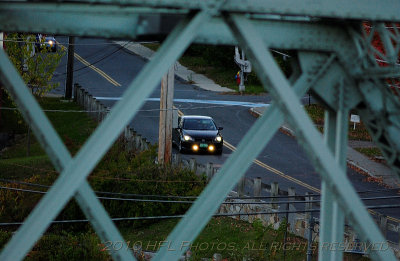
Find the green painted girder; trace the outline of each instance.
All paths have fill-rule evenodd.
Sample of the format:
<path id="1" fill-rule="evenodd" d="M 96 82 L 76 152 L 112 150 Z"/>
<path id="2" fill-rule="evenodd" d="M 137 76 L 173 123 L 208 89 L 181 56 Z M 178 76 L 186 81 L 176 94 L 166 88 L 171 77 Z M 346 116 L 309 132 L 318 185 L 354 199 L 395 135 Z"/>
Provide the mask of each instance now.
<path id="1" fill-rule="evenodd" d="M 393 169 L 398 181 L 400 181 L 400 143 L 398 138 L 400 135 L 400 103 L 398 98 L 389 90 L 386 78 L 400 75 L 400 66 L 379 67 L 375 60 L 371 62 L 368 54 L 368 50 L 373 47 L 369 45 L 370 38 L 365 40 L 360 36 L 354 41 L 354 35 L 349 34 L 347 38 L 343 37 L 338 43 L 338 48 L 344 48 L 344 46 L 348 46 L 345 53 L 338 50 L 334 51 L 342 62 L 334 64 L 335 68 L 330 75 L 327 75 L 320 79 L 313 88 L 314 93 L 318 96 L 323 103 L 334 110 L 339 110 L 338 94 L 340 93 L 339 84 L 340 79 L 344 79 L 346 95 L 344 101 L 348 108 L 356 108 L 361 116 L 375 142 L 381 150 L 391 168 Z M 390 37 L 388 35 L 381 35 L 382 40 Z M 352 38 L 355 44 L 350 48 Z M 357 41 L 362 43 L 357 46 Z M 343 31 L 342 35 L 346 35 Z"/>
<path id="2" fill-rule="evenodd" d="M 228 16 L 228 21 L 236 34 L 241 45 L 252 62 L 257 73 L 264 86 L 272 86 L 269 90 L 280 109 L 285 112 L 286 119 L 294 129 L 297 137 L 324 181 L 335 196 L 336 201 L 344 212 L 347 219 L 364 240 L 373 243 L 385 242 L 385 239 L 347 178 L 340 164 L 335 159 L 330 150 L 325 146 L 321 136 L 302 107 L 297 97 L 291 88 L 283 74 L 275 62 L 271 54 L 267 51 L 263 41 L 256 31 L 252 29 L 251 23 L 245 17 L 237 15 Z M 383 260 L 397 260 L 391 250 L 387 251 L 372 251 L 371 256 L 376 259 Z M 332 227 L 324 229 L 334 229 Z"/>
<path id="3" fill-rule="evenodd" d="M 395 172 L 398 184 L 400 184 L 400 103 L 398 97 L 394 96 L 387 87 L 379 83 L 369 81 L 364 83 L 358 88 L 363 98 L 363 103 L 356 108 L 367 128 L 373 140 L 381 150 L 388 164 L 393 170 Z"/>
<path id="4" fill-rule="evenodd" d="M 347 137 L 348 120 L 347 118 L 349 109 L 355 106 L 361 99 L 360 95 L 356 92 L 351 95 L 353 88 L 345 88 L 344 84 L 344 80 L 347 76 L 336 61 L 331 67 L 330 73 L 320 78 L 313 87 L 313 90 L 322 101 L 326 104 L 324 134 L 324 143 L 335 155 L 336 161 L 341 165 L 344 172 L 346 171 Z M 323 180 L 321 186 L 321 201 L 319 247 L 319 260 L 343 260 L 343 251 L 331 250 L 325 246 L 325 242 L 343 242 L 344 226 L 344 214 L 334 197 L 334 193 L 331 190 L 326 181 Z M 347 99 L 349 95 L 353 99 Z"/>
<path id="5" fill-rule="evenodd" d="M 100 125 L 73 159 L 69 161 L 58 178 L 48 192 L 40 201 L 23 224 L 13 236 L 1 253 L 0 260 L 22 260 L 28 252 L 53 220 L 84 182 L 86 178 L 95 167 L 102 157 L 117 138 L 121 132 L 136 112 L 143 104 L 148 96 L 152 93 L 163 75 L 168 69 L 180 56 L 188 46 L 192 40 L 197 29 L 209 16 L 207 12 L 201 12 L 194 17 L 189 17 L 181 22 L 169 36 L 154 57 L 143 69 L 131 84 L 124 94 L 122 98 L 114 107 L 106 118 Z M 41 136 L 44 131 L 40 121 L 35 123 L 41 130 L 34 129 L 36 135 L 41 139 Z M 14 93 L 19 86 L 12 85 L 10 90 Z M 32 117 L 29 122 L 39 120 Z M 91 215 L 96 215 L 99 213 L 95 212 Z M 129 260 L 128 257 L 123 260 Z M 91 219 L 95 222 L 95 218 Z"/>
<path id="6" fill-rule="evenodd" d="M 0 30 L 7 31 L 51 33 L 64 35 L 91 36 L 109 38 L 120 38 L 134 40 L 144 35 L 164 34 L 168 32 L 160 23 L 160 19 L 179 20 L 192 8 L 203 6 L 202 1 L 185 1 L 184 8 L 180 9 L 162 9 L 164 1 L 151 4 L 141 0 L 141 5 L 135 6 L 128 5 L 129 1 L 123 1 L 125 5 L 115 1 L 104 1 L 104 4 L 96 4 L 92 1 L 73 3 L 26 2 L 14 1 L 8 2 L 0 1 Z M 276 32 L 277 40 L 269 39 L 272 48 L 293 49 L 295 44 L 300 47 L 296 49 L 318 49 L 326 51 L 328 49 L 323 45 L 331 45 L 338 50 L 341 45 L 341 38 L 343 38 L 343 25 L 341 20 L 337 26 L 325 24 L 307 23 L 296 20 L 290 21 L 267 21 L 259 19 L 254 19 L 256 25 L 260 31 L 266 30 Z M 202 27 L 196 38 L 195 42 L 200 43 L 223 44 L 237 44 L 229 29 L 220 18 L 214 18 Z M 273 44 L 283 37 L 289 38 L 289 42 L 283 41 L 279 44 Z M 296 4 L 303 4 L 304 1 L 295 1 L 296 10 L 300 10 Z M 348 9 L 338 8 L 346 12 L 351 13 Z M 343 46 L 342 52 L 349 50 Z M 283 32 L 287 32 L 283 36 L 279 34 Z M 275 8 L 281 7 L 274 3 Z M 179 6 L 179 1 L 173 4 Z M 170 15 L 166 19 L 163 15 Z M 337 35 L 339 30 L 342 36 Z M 385 6 L 381 2 L 379 6 Z M 391 10 L 397 10 L 392 6 Z"/>
<path id="7" fill-rule="evenodd" d="M 259 15 L 251 20 L 244 19 L 246 29 L 238 30 L 242 25 L 232 23 L 235 35 L 220 17 L 209 20 L 211 14 L 218 15 L 218 10 L 241 13 L 263 13 L 267 10 L 275 14 L 315 15 L 321 17 L 398 21 L 397 12 L 398 1 L 366 1 L 362 7 L 342 1 L 342 5 L 326 1 L 282 1 L 278 7 L 275 1 L 227 1 L 218 7 L 218 1 L 182 1 L 178 0 L 154 1 L 128 1 L 71 1 L 67 4 L 60 1 L 55 4 L 37 2 L 33 3 L 10 1 L 0 3 L 1 30 L 10 29 L 27 32 L 36 31 L 54 33 L 76 32 L 71 34 L 115 38 L 125 37 L 131 39 L 157 31 L 149 25 L 159 18 L 159 14 L 168 13 L 174 15 L 178 18 L 189 10 L 213 8 L 198 18 L 197 22 L 201 21 L 202 26 L 195 22 L 191 24 L 190 31 L 176 40 L 184 40 L 175 48 L 171 47 L 173 40 L 169 41 L 166 48 L 172 52 L 172 56 L 162 48 L 156 55 L 158 64 L 152 62 L 156 70 L 167 69 L 174 58 L 192 41 L 219 44 L 236 44 L 235 36 L 239 33 L 240 42 L 246 45 L 259 44 L 255 51 L 267 59 L 262 63 L 253 53 L 253 59 L 274 70 L 274 64 L 265 53 L 265 46 L 276 48 L 327 52 L 336 54 L 337 60 L 333 64 L 329 63 L 329 75 L 316 73 L 319 69 L 311 68 L 316 72 L 308 71 L 307 62 L 302 66 L 303 74 L 298 80 L 295 89 L 297 95 L 314 84 L 322 87 L 314 89 L 329 107 L 336 111 L 341 107 L 338 95 L 337 80 L 333 79 L 333 74 L 346 81 L 346 95 L 353 93 L 347 101 L 350 107 L 363 101 L 369 106 L 376 118 L 366 122 L 379 126 L 376 137 L 394 137 L 398 132 L 399 118 L 389 116 L 389 129 L 384 136 L 377 135 L 385 132 L 383 122 L 375 121 L 380 116 L 399 112 L 399 105 L 392 101 L 390 107 L 380 106 L 381 101 L 372 95 L 366 95 L 353 86 L 363 87 L 366 69 L 370 70 L 371 80 L 378 85 L 383 83 L 375 79 L 387 76 L 372 68 L 364 68 L 365 60 L 356 50 L 365 52 L 366 48 L 356 45 L 347 30 L 346 23 L 325 25 L 295 21 L 288 21 L 287 17 L 282 21 Z M 206 221 L 192 223 L 201 212 L 201 218 L 209 217 L 218 204 L 218 200 L 224 197 L 223 192 L 233 186 L 247 168 L 255 156 L 263 147 L 287 115 L 299 132 L 300 141 L 311 151 L 311 160 L 319 168 L 327 188 L 332 194 L 334 201 L 325 205 L 335 208 L 336 201 L 359 232 L 369 240 L 375 235 L 377 240 L 382 239 L 374 224 L 368 219 L 364 221 L 360 215 L 364 209 L 357 198 L 353 199 L 354 193 L 345 181 L 330 180 L 334 174 L 340 173 L 340 166 L 335 165 L 333 157 L 320 140 L 312 141 L 313 135 L 317 135 L 309 122 L 298 122 L 305 119 L 302 111 L 297 112 L 295 106 L 298 102 L 280 73 L 264 71 L 266 67 L 258 66 L 259 74 L 271 78 L 275 84 L 271 91 L 277 98 L 277 107 L 272 106 L 272 112 L 262 119 L 249 134 L 263 134 L 265 139 L 258 143 L 257 137 L 246 136 L 245 140 L 257 148 L 256 152 L 250 150 L 249 144 L 239 146 L 238 151 L 229 163 L 238 164 L 235 159 L 240 161 L 237 169 L 224 165 L 222 171 L 232 170 L 233 181 L 222 179 L 210 184 L 208 191 L 217 190 L 223 194 L 206 194 L 196 206 L 181 223 L 180 228 L 175 229 L 170 239 L 195 238 L 204 225 Z M 126 95 L 124 101 L 118 104 L 118 112 L 112 114 L 106 121 L 85 146 L 82 153 L 94 153 L 92 158 L 84 154 L 79 154 L 66 168 L 52 190 L 53 196 L 59 195 L 53 190 L 60 189 L 63 196 L 45 200 L 54 205 L 54 211 L 38 213 L 46 209 L 41 201 L 40 211 L 36 209 L 0 256 L 23 257 L 53 217 L 46 217 L 42 220 L 33 220 L 45 213 L 54 216 L 62 207 L 74 191 L 83 192 L 82 208 L 89 202 L 91 189 L 85 186 L 84 178 L 118 134 L 118 128 L 114 130 L 106 124 L 125 124 L 134 113 L 126 110 L 127 104 L 139 106 L 148 93 L 142 86 L 140 90 Z M 146 68 L 148 74 L 135 81 L 132 85 L 139 86 L 151 83 L 154 79 L 145 79 L 149 75 L 156 78 L 160 75 Z M 99 147 L 94 143 L 105 136 L 111 137 L 109 144 Z M 393 152 L 398 152 L 397 142 L 391 143 L 381 142 Z M 166 254 L 161 250 L 158 259 L 169 256 L 177 257 L 180 253 Z M 379 252 L 377 258 L 391 258 L 390 254 Z M 244 39 L 247 29 L 251 29 L 251 39 Z M 358 214 L 348 208 L 351 204 L 355 204 L 356 210 L 361 210 Z M 72 191 L 69 195 L 63 186 L 71 186 Z M 285 97 L 279 87 L 280 83 L 289 97 Z M 39 139 L 44 132 L 41 128 L 37 133 Z M 89 161 L 89 166 L 81 165 L 84 160 Z M 96 210 L 92 222 L 99 218 Z M 29 10 L 33 12 L 37 10 L 37 16 L 29 14 Z M 376 90 L 380 96 L 384 96 L 384 91 Z M 51 26 L 57 16 L 60 21 Z M 35 119 L 34 122 L 39 126 L 41 120 Z M 329 87 L 325 87 L 326 93 L 322 90 L 324 83 Z M 70 21 L 76 18 L 81 24 Z M 367 226 L 372 226 L 371 231 L 366 231 Z M 184 30 L 185 25 L 176 30 Z M 170 36 L 175 37 L 180 34 L 176 33 Z M 60 20 L 65 15 L 67 20 Z M 74 178 L 66 178 L 67 174 Z M 395 11 L 397 17 L 392 17 Z M 205 206 L 208 202 L 212 206 Z"/>
<path id="8" fill-rule="evenodd" d="M 344 79 L 342 78 L 337 88 L 339 89 L 338 100 L 338 110 L 333 113 L 329 110 L 325 115 L 327 116 L 326 121 L 327 122 L 326 127 L 330 130 L 324 134 L 325 142 L 330 150 L 334 153 L 336 161 L 340 166 L 344 174 L 346 174 L 347 164 L 348 128 L 348 117 L 350 108 L 345 99 L 348 94 L 345 91 Z M 344 226 L 345 222 L 344 211 L 341 209 L 337 200 L 333 200 L 333 202 L 327 204 L 332 204 L 333 219 L 329 218 L 333 222 L 327 225 L 321 229 L 325 230 L 332 229 L 332 238 L 327 242 L 344 242 Z M 343 251 L 338 250 L 332 252 L 332 260 L 343 260 Z M 327 187 L 325 193 L 333 193 Z M 320 240 L 320 247 L 326 241 Z M 324 226 L 324 221 L 322 218 L 321 222 L 321 226 Z M 345 176 L 335 177 L 344 179 L 347 177 Z M 323 205 L 327 203 L 323 201 Z"/>
<path id="9" fill-rule="evenodd" d="M 219 10 L 224 12 L 245 13 L 277 14 L 282 15 L 307 16 L 342 19 L 350 19 L 388 21 L 400 21 L 398 10 L 400 10 L 400 2 L 396 0 L 363 0 L 361 3 L 344 0 L 334 0 L 336 1 L 321 0 L 317 1 L 313 0 L 280 0 L 278 5 L 275 0 L 227 0 L 223 1 L 205 0 L 192 1 L 182 0 L 147 0 L 145 1 L 139 0 L 68 0 L 68 1 L 58 0 L 57 3 L 68 2 L 84 3 L 93 4 L 126 7 L 130 6 L 160 8 L 199 10 L 207 6 L 211 7 L 215 6 L 218 2 L 223 3 Z M 18 1 L 8 1 L 12 3 Z"/>
<path id="10" fill-rule="evenodd" d="M 116 5 L 71 4 L 47 3 L 38 4 L 30 3 L 12 3 L 0 2 L 0 31 L 35 32 L 64 35 L 87 36 L 109 38 L 135 39 L 143 35 L 152 34 L 169 33 L 174 27 L 165 25 L 173 14 L 178 22 L 183 19 L 185 12 L 177 10 L 153 10 L 149 8 L 129 7 L 122 8 Z M 167 13 L 168 17 L 164 17 Z"/>
<path id="11" fill-rule="evenodd" d="M 164 14 L 166 10 L 152 10 L 156 13 L 151 16 L 149 9 L 127 7 L 122 8 L 105 5 L 88 5 L 82 4 L 74 6 L 70 4 L 57 5 L 53 11 L 53 4 L 45 4 L 39 5 L 34 9 L 36 5 L 30 4 L 10 4 L 0 3 L 0 30 L 12 30 L 26 32 L 36 31 L 70 35 L 68 34 L 113 38 L 124 38 L 134 40 L 145 35 L 154 34 L 160 21 L 160 15 Z M 273 35 L 275 37 L 264 37 L 266 44 L 272 48 L 296 50 L 325 51 L 335 52 L 344 67 L 353 74 L 364 75 L 362 70 L 353 71 L 358 67 L 354 65 L 356 52 L 352 41 L 342 24 L 337 25 L 333 24 L 327 25 L 294 21 L 268 21 L 256 19 L 252 23 L 262 36 Z M 196 36 L 195 43 L 226 44 L 237 45 L 237 42 L 228 27 L 220 17 L 216 17 L 205 23 Z M 177 15 L 176 19 L 182 16 L 175 10 L 170 12 Z M 63 16 L 66 19 L 58 19 Z M 155 24 L 150 23 L 153 19 Z M 31 28 L 34 24 L 35 29 Z"/>
<path id="12" fill-rule="evenodd" d="M 335 60 L 331 66 L 330 73 L 322 75 L 315 83 L 312 87 L 312 91 L 315 98 L 316 98 L 323 104 L 327 107 L 334 111 L 339 110 L 340 106 L 340 96 L 339 98 L 340 91 L 337 87 L 341 85 L 341 81 L 345 81 L 345 90 L 346 94 L 343 101 L 347 108 L 353 108 L 359 104 L 362 100 L 362 95 L 358 90 L 356 81 L 341 64 L 338 60 Z M 300 68 L 307 66 L 310 61 L 307 59 L 300 59 Z"/>
<path id="13" fill-rule="evenodd" d="M 386 80 L 392 78 L 399 79 L 400 71 L 400 66 L 396 64 L 398 56 L 400 58 L 400 34 L 398 29 L 392 32 L 390 28 L 386 28 L 383 23 L 372 23 L 371 34 L 367 37 L 363 31 L 358 32 L 351 28 L 348 29 L 349 35 L 353 40 L 355 44 L 353 51 L 358 52 L 352 57 L 357 57 L 359 73 L 350 72 L 350 76 L 357 85 L 351 89 L 357 90 L 361 99 L 360 103 L 356 107 L 357 110 L 370 133 L 373 140 L 381 150 L 387 162 L 395 174 L 394 178 L 400 185 L 400 100 L 398 96 L 393 95 Z M 379 34 L 385 53 L 377 51 L 373 43 L 375 34 Z M 388 62 L 386 67 L 379 66 L 376 60 L 376 55 Z"/>
<path id="14" fill-rule="evenodd" d="M 324 248 L 323 242 L 333 242 L 332 240 L 334 231 L 332 228 L 335 217 L 334 214 L 334 206 L 335 202 L 334 195 L 325 181 L 321 180 L 321 203 L 320 222 L 319 245 L 319 260 L 333 260 L 333 252 L 328 249 Z M 325 144 L 333 153 L 335 148 L 336 130 L 336 119 L 334 116 L 336 115 L 335 110 L 325 109 L 324 126 L 324 140 Z"/>

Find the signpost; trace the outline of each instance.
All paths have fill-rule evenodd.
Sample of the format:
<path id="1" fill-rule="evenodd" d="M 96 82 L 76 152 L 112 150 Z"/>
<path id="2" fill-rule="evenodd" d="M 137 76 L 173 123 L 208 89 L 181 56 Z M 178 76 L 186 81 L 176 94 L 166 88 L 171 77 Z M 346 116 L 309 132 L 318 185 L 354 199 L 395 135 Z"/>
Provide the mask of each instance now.
<path id="1" fill-rule="evenodd" d="M 360 123 L 360 117 L 359 115 L 351 114 L 350 121 L 353 122 L 353 130 L 355 130 L 356 124 L 356 123 Z"/>
<path id="2" fill-rule="evenodd" d="M 239 50 L 237 46 L 235 48 L 235 53 L 234 60 L 236 64 L 240 67 L 240 76 L 239 91 L 243 91 L 245 90 L 244 79 L 245 81 L 244 73 L 250 73 L 252 68 L 251 69 L 251 65 L 250 61 L 245 60 L 245 55 L 243 49 L 242 51 L 242 55 L 240 56 Z"/>

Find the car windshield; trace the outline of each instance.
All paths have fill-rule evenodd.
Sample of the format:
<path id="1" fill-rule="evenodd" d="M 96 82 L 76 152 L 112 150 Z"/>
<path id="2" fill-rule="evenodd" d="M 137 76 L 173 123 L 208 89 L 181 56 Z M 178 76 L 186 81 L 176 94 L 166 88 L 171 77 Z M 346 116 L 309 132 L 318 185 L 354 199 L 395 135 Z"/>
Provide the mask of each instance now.
<path id="1" fill-rule="evenodd" d="M 183 123 L 183 129 L 194 130 L 216 130 L 216 127 L 214 123 L 211 119 L 185 119 Z"/>

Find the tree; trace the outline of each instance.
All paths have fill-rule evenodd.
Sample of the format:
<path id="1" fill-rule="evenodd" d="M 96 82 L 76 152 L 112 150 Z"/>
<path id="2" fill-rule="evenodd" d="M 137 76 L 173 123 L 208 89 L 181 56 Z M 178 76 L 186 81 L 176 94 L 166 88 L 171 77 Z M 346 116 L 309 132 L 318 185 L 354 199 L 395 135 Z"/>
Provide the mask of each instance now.
<path id="1" fill-rule="evenodd" d="M 35 96 L 42 96 L 56 87 L 60 84 L 51 81 L 55 71 L 60 62 L 62 57 L 65 53 L 64 48 L 58 48 L 56 52 L 51 52 L 50 48 L 44 43 L 45 38 L 36 38 L 36 36 L 31 34 L 22 34 L 14 33 L 6 35 L 5 39 L 5 49 L 10 59 L 20 73 L 24 81 Z"/>

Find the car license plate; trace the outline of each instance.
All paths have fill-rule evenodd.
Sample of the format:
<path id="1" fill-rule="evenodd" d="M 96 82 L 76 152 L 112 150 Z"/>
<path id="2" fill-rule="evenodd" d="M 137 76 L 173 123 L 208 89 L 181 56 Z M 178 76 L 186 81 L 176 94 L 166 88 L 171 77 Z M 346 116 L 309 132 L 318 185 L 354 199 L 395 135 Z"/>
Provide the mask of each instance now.
<path id="1" fill-rule="evenodd" d="M 205 144 L 201 143 L 200 146 L 200 148 L 207 148 L 208 146 L 208 144 Z"/>

